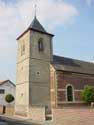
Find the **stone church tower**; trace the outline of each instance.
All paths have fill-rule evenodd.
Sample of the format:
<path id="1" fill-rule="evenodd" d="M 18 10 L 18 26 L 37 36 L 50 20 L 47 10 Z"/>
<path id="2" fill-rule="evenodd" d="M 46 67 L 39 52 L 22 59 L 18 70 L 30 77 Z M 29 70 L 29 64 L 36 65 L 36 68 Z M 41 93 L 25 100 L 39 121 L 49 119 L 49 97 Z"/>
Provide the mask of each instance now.
<path id="1" fill-rule="evenodd" d="M 53 35 L 49 33 L 47 33 L 43 27 L 39 22 L 35 15 L 35 17 L 28 29 L 17 38 L 18 42 L 18 47 L 17 66 L 17 72 L 16 93 L 16 97 L 15 114 L 20 115 L 26 116 L 30 116 L 31 114 L 31 118 L 33 113 L 34 115 L 34 111 L 39 111 L 44 107 L 50 106 L 50 68 L 50 64 L 53 59 L 52 45 L 52 41 Z"/>

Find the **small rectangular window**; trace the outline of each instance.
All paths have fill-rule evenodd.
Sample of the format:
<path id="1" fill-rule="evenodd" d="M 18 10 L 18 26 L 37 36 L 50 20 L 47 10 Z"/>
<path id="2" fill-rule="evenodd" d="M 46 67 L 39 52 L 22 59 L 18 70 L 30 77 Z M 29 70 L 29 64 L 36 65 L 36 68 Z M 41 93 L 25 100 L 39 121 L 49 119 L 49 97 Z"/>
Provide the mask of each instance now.
<path id="1" fill-rule="evenodd" d="M 0 89 L 0 94 L 4 94 L 5 92 L 5 90 L 4 89 Z"/>

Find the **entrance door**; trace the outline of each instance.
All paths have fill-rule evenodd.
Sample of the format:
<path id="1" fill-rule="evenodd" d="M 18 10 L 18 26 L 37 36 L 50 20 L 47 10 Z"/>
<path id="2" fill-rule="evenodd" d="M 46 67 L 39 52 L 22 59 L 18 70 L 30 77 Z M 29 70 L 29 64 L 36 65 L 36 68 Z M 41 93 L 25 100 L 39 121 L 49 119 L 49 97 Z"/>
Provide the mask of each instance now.
<path id="1" fill-rule="evenodd" d="M 3 114 L 7 113 L 6 112 L 6 106 L 3 106 Z"/>
<path id="2" fill-rule="evenodd" d="M 67 101 L 73 101 L 73 89 L 71 85 L 67 86 Z"/>

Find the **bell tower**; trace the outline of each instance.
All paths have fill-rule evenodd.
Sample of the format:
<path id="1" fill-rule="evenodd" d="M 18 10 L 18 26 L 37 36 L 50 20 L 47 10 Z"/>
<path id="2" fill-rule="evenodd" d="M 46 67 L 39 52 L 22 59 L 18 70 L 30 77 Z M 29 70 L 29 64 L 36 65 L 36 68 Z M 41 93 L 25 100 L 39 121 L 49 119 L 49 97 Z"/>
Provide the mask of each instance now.
<path id="1" fill-rule="evenodd" d="M 30 110 L 34 108 L 34 109 L 40 107 L 49 107 L 51 102 L 50 99 L 50 64 L 53 59 L 52 42 L 53 34 L 51 34 L 47 32 L 46 31 L 35 16 L 32 22 L 26 31 L 23 33 L 17 38 L 18 42 L 18 48 L 17 67 L 16 94 L 16 99 L 15 114 L 26 116 L 28 116 L 29 113 L 30 115 Z"/>

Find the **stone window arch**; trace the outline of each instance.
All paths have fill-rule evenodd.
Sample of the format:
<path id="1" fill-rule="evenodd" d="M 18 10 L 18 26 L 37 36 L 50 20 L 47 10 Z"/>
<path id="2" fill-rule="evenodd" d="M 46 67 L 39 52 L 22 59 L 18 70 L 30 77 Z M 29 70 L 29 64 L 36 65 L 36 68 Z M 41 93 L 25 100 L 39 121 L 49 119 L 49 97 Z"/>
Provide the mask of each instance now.
<path id="1" fill-rule="evenodd" d="M 40 38 L 38 42 L 38 48 L 39 52 L 43 52 L 44 50 L 43 38 Z"/>

